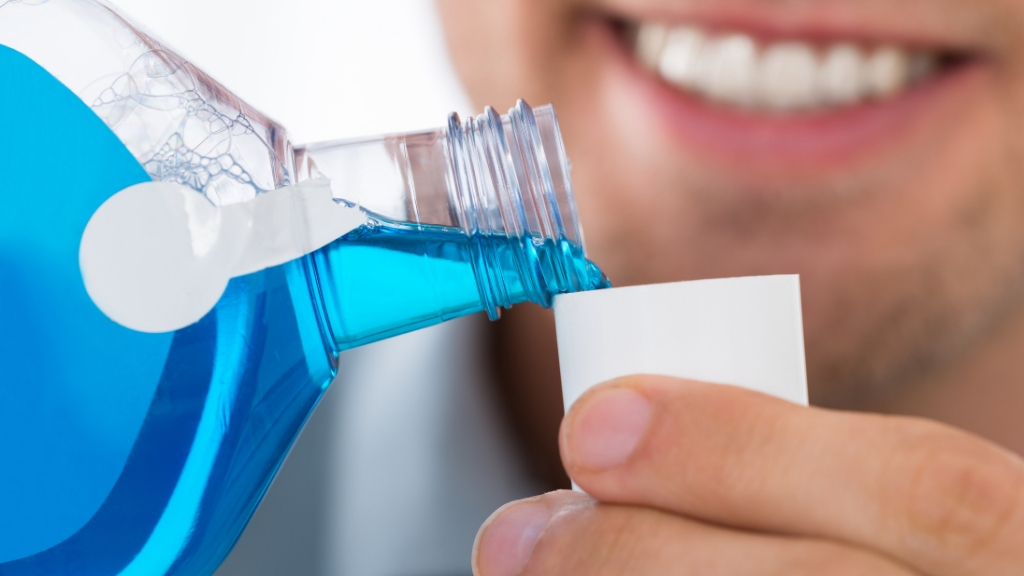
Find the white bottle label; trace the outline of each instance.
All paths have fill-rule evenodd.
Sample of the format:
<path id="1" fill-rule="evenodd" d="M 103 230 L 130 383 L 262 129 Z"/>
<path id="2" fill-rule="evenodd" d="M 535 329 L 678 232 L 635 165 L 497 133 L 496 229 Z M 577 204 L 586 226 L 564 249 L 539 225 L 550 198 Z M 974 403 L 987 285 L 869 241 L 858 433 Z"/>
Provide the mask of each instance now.
<path id="1" fill-rule="evenodd" d="M 151 182 L 135 185 L 113 195 L 92 215 L 80 242 L 79 263 L 86 290 L 95 304 L 112 320 L 136 331 L 155 333 L 174 331 L 197 322 L 216 305 L 231 278 L 273 267 L 309 254 L 364 224 L 368 218 L 360 209 L 334 202 L 328 178 L 319 178 L 265 193 L 247 202 L 218 207 L 191 188 L 176 183 Z"/>

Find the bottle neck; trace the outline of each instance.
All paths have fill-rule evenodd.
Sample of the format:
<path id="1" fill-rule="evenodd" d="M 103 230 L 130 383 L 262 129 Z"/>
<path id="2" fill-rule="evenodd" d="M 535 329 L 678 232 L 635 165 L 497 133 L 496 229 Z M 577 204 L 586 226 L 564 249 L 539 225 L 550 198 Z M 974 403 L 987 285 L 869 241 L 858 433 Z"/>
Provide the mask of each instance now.
<path id="1" fill-rule="evenodd" d="M 454 113 L 445 129 L 307 146 L 296 149 L 296 168 L 300 179 L 328 176 L 336 198 L 360 207 L 369 215 L 371 223 L 312 255 L 309 269 L 318 289 L 313 291 L 335 349 L 341 350 L 480 310 L 497 320 L 500 309 L 527 301 L 550 307 L 556 294 L 601 288 L 609 285 L 600 270 L 586 259 L 569 178 L 569 165 L 552 108 L 547 106 L 533 110 L 521 101 L 504 117 L 488 107 L 483 115 L 461 121 Z"/>
<path id="2" fill-rule="evenodd" d="M 487 315 L 496 320 L 501 309 L 526 300 L 549 308 L 556 294 L 595 289 L 607 286 L 607 281 L 596 267 L 587 260 L 569 177 L 569 165 L 553 108 L 549 105 L 533 110 L 522 100 L 505 116 L 500 116 L 489 106 L 482 115 L 460 122 L 457 115 L 451 115 L 447 131 L 451 205 L 456 209 L 459 226 L 474 242 L 474 261 L 479 290 Z"/>

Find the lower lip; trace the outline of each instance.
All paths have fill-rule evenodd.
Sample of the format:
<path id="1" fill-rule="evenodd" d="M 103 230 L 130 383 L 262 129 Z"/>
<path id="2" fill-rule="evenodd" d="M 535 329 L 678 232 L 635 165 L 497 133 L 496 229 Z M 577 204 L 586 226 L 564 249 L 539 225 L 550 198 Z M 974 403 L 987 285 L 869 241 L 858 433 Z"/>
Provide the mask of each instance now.
<path id="1" fill-rule="evenodd" d="M 937 118 L 962 116 L 963 97 L 979 85 L 986 67 L 979 61 L 963 64 L 935 76 L 891 99 L 812 113 L 785 115 L 742 110 L 712 103 L 672 87 L 636 62 L 625 43 L 610 30 L 623 83 L 639 92 L 635 95 L 644 104 L 638 109 L 651 111 L 655 124 L 664 129 L 694 157 L 728 164 L 748 171 L 821 169 L 833 167 L 891 151 L 907 144 L 907 140 L 920 131 L 914 129 Z"/>

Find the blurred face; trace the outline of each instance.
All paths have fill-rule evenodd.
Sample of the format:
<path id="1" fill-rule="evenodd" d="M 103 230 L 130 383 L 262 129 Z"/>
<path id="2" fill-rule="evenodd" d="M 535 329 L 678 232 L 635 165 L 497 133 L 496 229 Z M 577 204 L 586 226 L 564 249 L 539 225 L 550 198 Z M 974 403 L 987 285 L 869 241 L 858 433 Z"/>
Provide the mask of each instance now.
<path id="1" fill-rule="evenodd" d="M 1024 266 L 1024 0 L 442 0 L 441 7 L 453 56 L 474 102 L 507 109 L 520 97 L 534 104 L 555 103 L 574 168 L 574 183 L 590 254 L 617 285 L 761 274 L 797 273 L 802 276 L 808 361 L 814 395 L 823 404 L 847 403 L 932 368 L 978 341 L 1017 306 Z"/>

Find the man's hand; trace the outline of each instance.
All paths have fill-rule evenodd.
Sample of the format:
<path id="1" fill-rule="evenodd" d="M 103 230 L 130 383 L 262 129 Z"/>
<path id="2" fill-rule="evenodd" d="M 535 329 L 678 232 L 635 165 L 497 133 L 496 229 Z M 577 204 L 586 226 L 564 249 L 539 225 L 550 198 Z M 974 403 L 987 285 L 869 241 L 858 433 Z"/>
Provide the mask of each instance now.
<path id="1" fill-rule="evenodd" d="M 570 492 L 558 492 L 506 506 L 494 514 L 478 535 L 473 562 L 476 576 L 549 575 L 663 576 L 676 574 L 750 576 L 815 574 L 858 575 L 1000 576 L 1024 574 L 1024 462 L 1010 452 L 954 428 L 918 419 L 844 413 L 804 408 L 742 389 L 643 375 L 596 387 L 578 401 L 562 423 L 560 442 L 563 460 L 571 477 L 593 498 Z"/>

